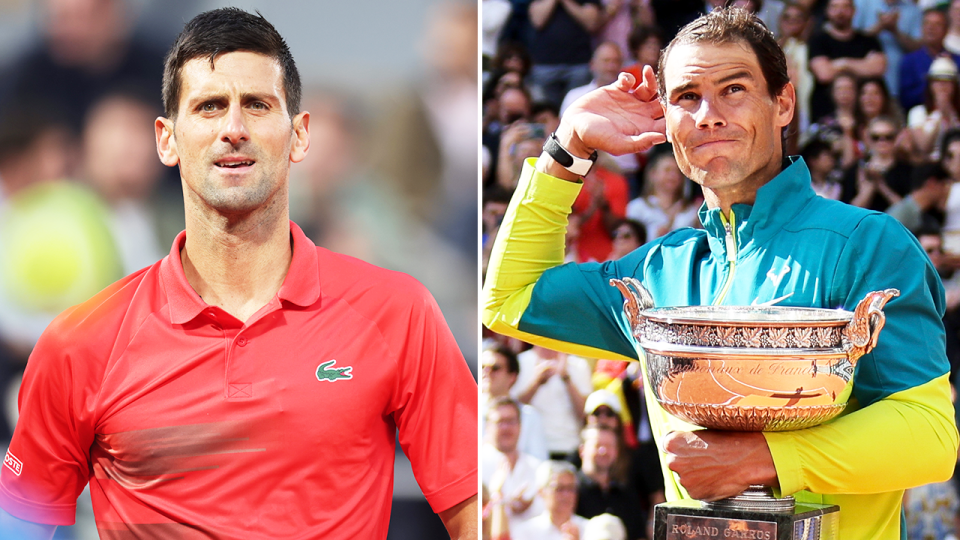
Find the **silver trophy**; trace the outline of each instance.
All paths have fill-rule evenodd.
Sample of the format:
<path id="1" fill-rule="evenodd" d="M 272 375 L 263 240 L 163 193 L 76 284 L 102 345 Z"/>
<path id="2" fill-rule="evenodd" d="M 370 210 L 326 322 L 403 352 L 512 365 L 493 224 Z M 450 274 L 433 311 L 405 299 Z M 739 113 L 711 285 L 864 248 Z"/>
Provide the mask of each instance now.
<path id="1" fill-rule="evenodd" d="M 745 431 L 786 431 L 816 426 L 841 414 L 851 394 L 856 361 L 874 348 L 885 321 L 883 306 L 900 291 L 891 289 L 869 293 L 852 312 L 843 310 L 770 306 L 700 306 L 656 308 L 649 292 L 634 277 L 609 281 L 625 296 L 624 311 L 646 358 L 646 384 L 663 410 L 692 424 L 710 429 Z M 737 496 L 713 502 L 687 500 L 659 505 L 656 510 L 654 540 L 705 538 L 761 538 L 769 540 L 837 539 L 838 507 L 797 503 L 790 497 L 776 498 L 768 486 L 754 486 Z"/>

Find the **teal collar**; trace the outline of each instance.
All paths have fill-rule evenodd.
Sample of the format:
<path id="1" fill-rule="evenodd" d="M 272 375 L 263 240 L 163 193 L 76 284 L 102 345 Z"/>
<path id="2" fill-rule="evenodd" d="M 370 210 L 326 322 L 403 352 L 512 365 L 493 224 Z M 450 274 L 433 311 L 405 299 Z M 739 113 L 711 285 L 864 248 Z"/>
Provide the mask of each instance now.
<path id="1" fill-rule="evenodd" d="M 736 235 L 738 251 L 741 256 L 770 239 L 798 214 L 805 205 L 816 195 L 811 186 L 809 170 L 801 157 L 792 155 L 784 160 L 785 166 L 781 172 L 759 189 L 754 205 L 740 204 L 733 204 L 732 209 L 736 219 Z M 718 257 L 725 257 L 724 237 L 725 231 L 719 208 L 708 209 L 705 202 L 700 208 L 699 217 L 707 233 L 711 252 Z"/>

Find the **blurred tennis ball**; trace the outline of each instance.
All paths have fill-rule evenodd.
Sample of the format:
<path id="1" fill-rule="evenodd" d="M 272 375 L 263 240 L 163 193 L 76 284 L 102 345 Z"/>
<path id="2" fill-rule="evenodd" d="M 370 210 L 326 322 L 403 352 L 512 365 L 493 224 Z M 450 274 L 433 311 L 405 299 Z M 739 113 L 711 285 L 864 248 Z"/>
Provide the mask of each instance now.
<path id="1" fill-rule="evenodd" d="M 5 294 L 12 303 L 28 311 L 58 313 L 68 307 L 83 302 L 122 276 L 121 264 L 107 221 L 109 210 L 92 191 L 78 184 L 67 182 L 51 182 L 38 185 L 17 193 L 10 201 L 0 220 L 0 277 Z"/>

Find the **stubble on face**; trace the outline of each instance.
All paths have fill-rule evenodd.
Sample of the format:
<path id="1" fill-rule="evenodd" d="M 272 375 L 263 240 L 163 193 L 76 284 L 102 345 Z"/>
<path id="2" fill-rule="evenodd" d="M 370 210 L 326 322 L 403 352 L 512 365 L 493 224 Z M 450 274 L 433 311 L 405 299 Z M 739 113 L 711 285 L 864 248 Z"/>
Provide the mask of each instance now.
<path id="1" fill-rule="evenodd" d="M 829 0 L 826 10 L 826 15 L 831 25 L 838 30 L 845 31 L 851 28 L 855 7 L 852 0 Z"/>
<path id="2" fill-rule="evenodd" d="M 261 169 L 257 173 L 257 178 L 247 184 L 229 185 L 223 186 L 208 173 L 194 183 L 192 189 L 200 200 L 206 205 L 222 214 L 245 214 L 263 206 L 275 191 L 276 186 L 268 180 L 275 172 Z M 259 157 L 259 152 L 247 145 L 238 145 L 222 152 L 211 152 L 210 160 L 214 160 L 228 153 L 232 150 L 242 153 L 255 159 Z"/>
<path id="3" fill-rule="evenodd" d="M 183 93 L 180 112 L 173 125 L 180 161 L 181 176 L 188 204 L 192 203 L 229 219 L 234 219 L 259 211 L 267 213 L 281 206 L 286 207 L 286 179 L 289 173 L 289 156 L 295 128 L 285 108 L 281 69 L 275 60 L 260 54 L 245 52 L 233 52 L 218 56 L 213 66 L 207 57 L 187 61 L 182 71 Z M 232 160 L 242 160 L 253 165 L 235 169 L 219 166 Z"/>
<path id="4" fill-rule="evenodd" d="M 685 176 L 703 186 L 708 206 L 726 208 L 735 203 L 752 203 L 757 189 L 780 172 L 780 132 L 792 115 L 792 85 L 785 89 L 787 100 L 771 97 L 755 53 L 746 43 L 725 43 L 721 44 L 682 44 L 672 49 L 664 67 L 667 136 L 673 144 L 678 166 Z"/>

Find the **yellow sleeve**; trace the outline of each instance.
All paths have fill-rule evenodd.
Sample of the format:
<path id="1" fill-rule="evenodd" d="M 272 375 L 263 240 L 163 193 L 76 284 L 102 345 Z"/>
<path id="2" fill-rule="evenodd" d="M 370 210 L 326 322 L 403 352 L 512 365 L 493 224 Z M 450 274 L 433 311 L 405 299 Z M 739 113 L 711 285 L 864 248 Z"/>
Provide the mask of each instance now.
<path id="1" fill-rule="evenodd" d="M 798 431 L 764 433 L 776 467 L 782 494 L 791 494 L 804 490 L 820 494 L 859 494 L 889 492 L 929 483 L 946 481 L 951 475 L 957 458 L 958 438 L 950 398 L 949 373 L 925 383 L 894 394 L 823 425 Z"/>
<path id="2" fill-rule="evenodd" d="M 536 158 L 525 160 L 516 190 L 507 210 L 492 249 L 482 295 L 482 321 L 490 330 L 555 350 L 586 357 L 625 360 L 637 360 L 616 353 L 588 346 L 535 335 L 519 330 L 520 319 L 530 302 L 534 286 L 543 272 L 564 262 L 567 218 L 583 184 L 563 180 L 534 170 Z"/>

